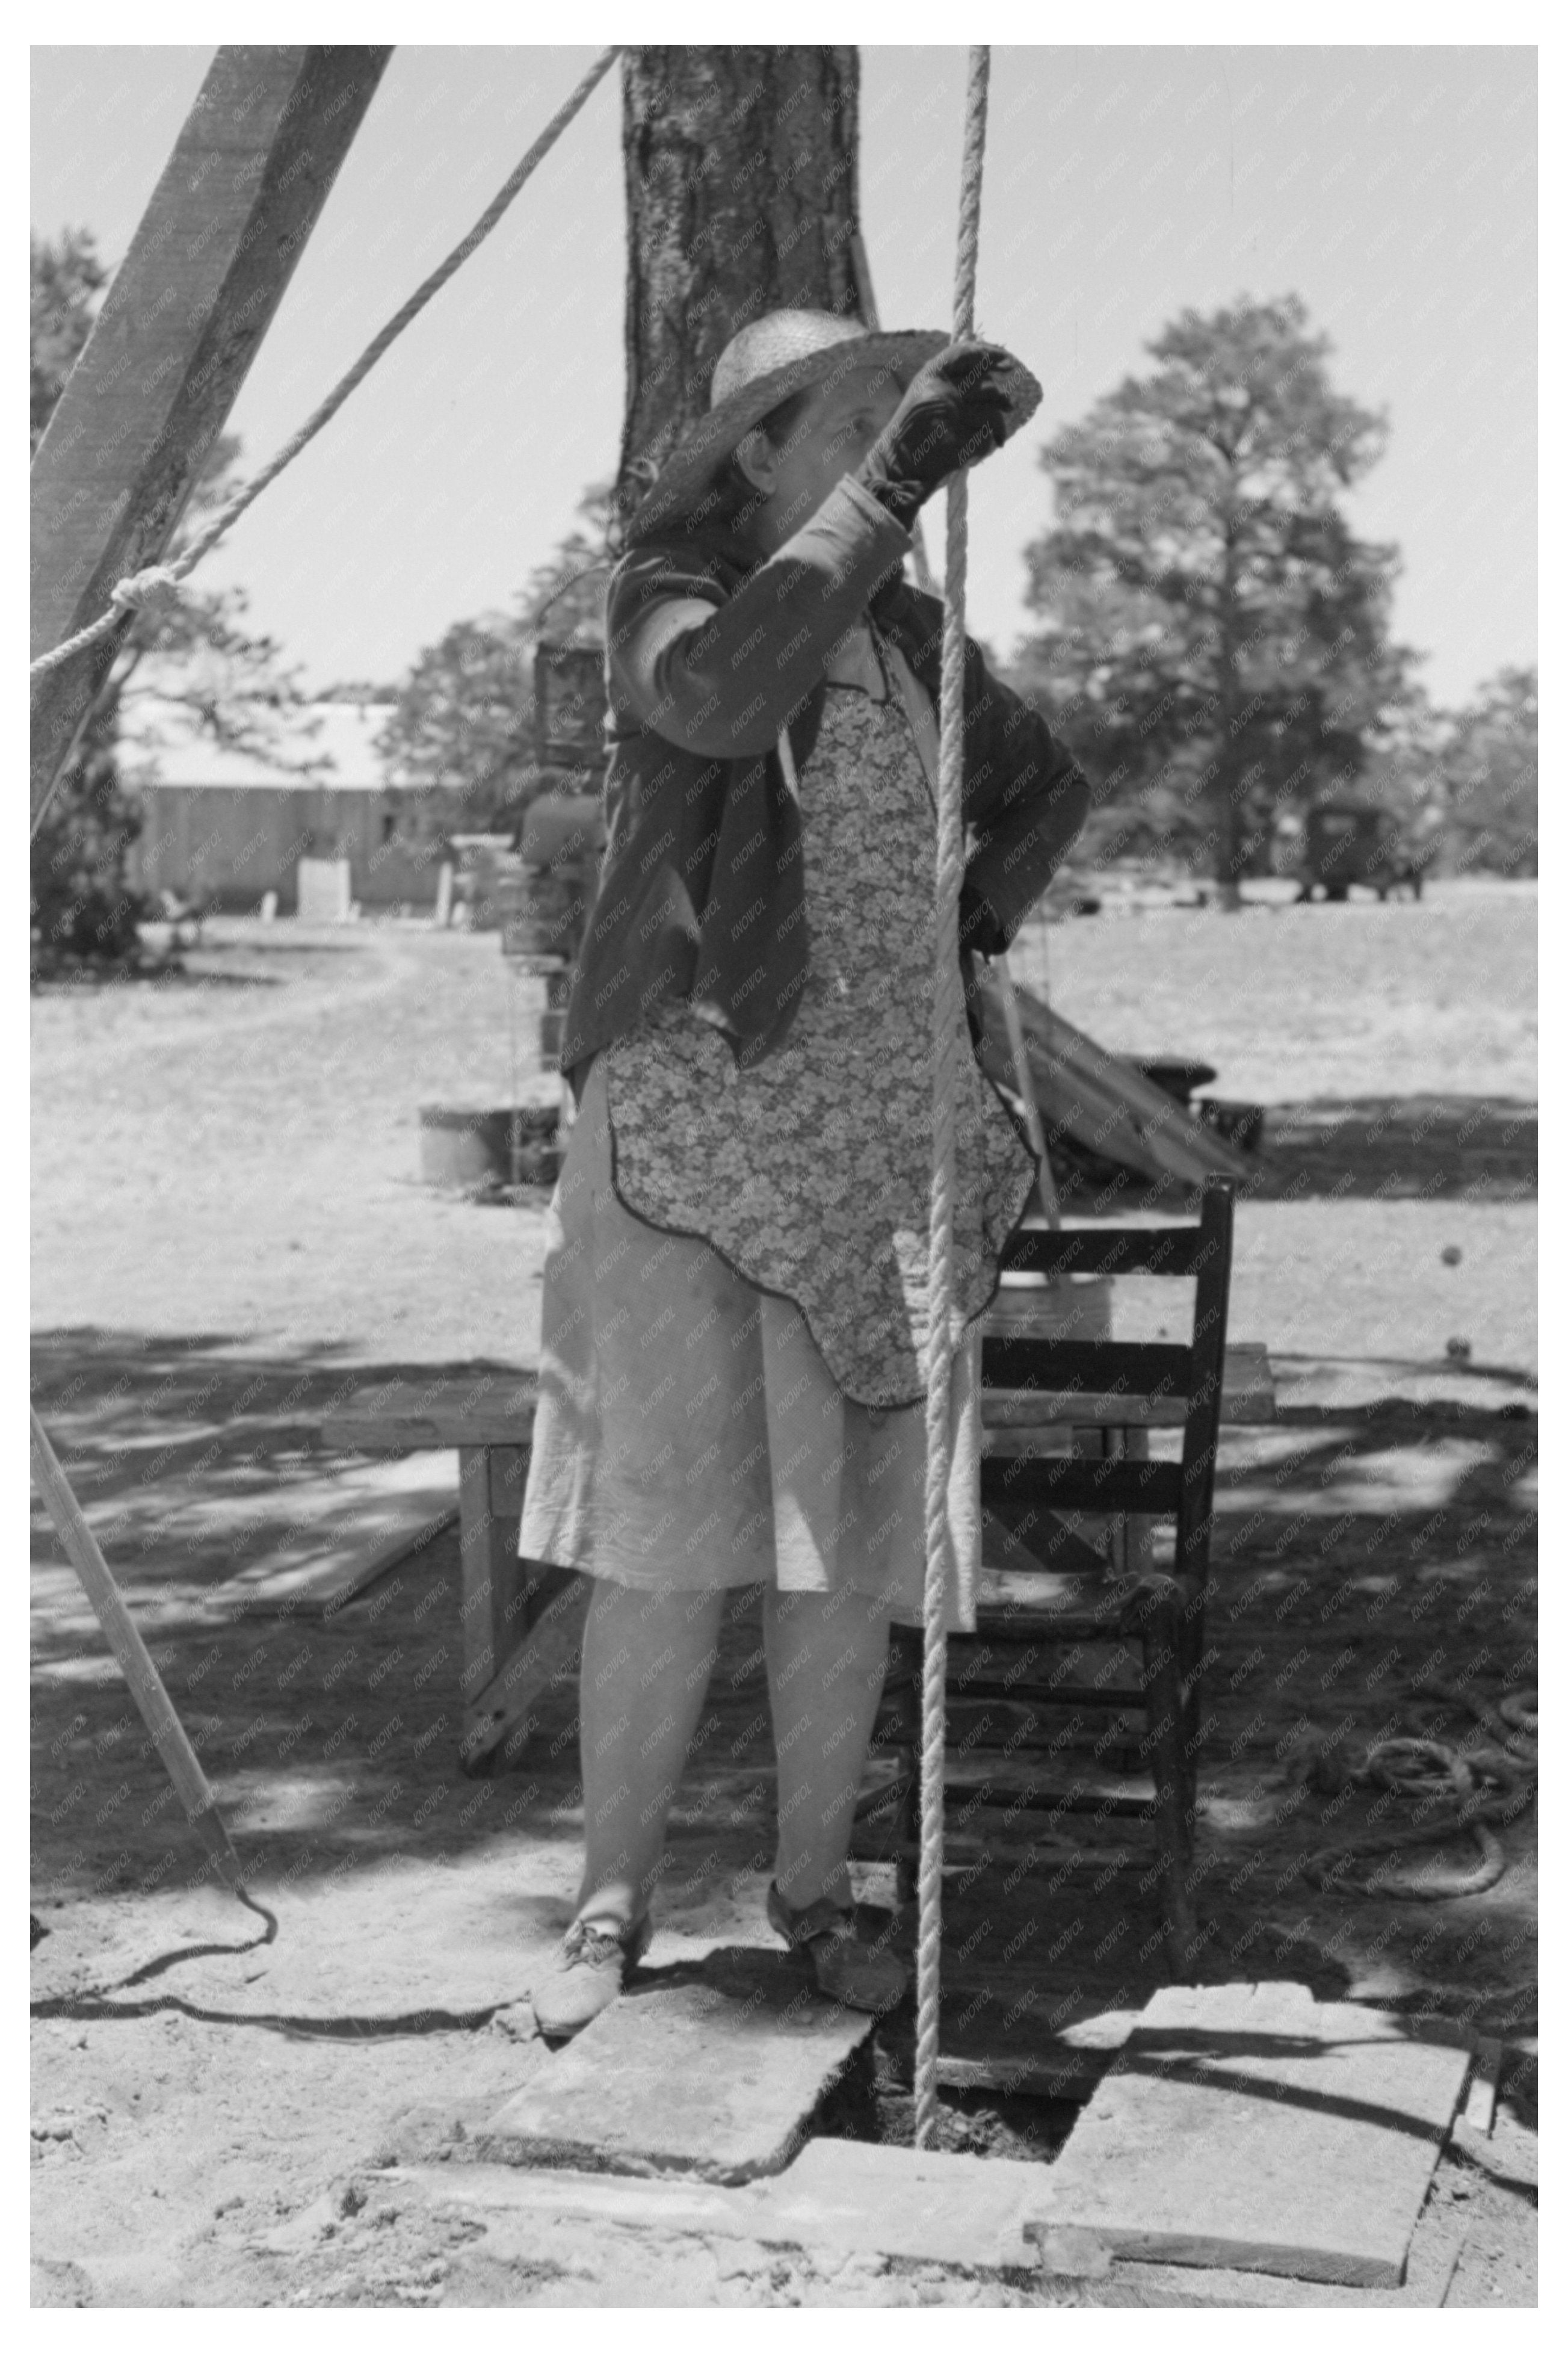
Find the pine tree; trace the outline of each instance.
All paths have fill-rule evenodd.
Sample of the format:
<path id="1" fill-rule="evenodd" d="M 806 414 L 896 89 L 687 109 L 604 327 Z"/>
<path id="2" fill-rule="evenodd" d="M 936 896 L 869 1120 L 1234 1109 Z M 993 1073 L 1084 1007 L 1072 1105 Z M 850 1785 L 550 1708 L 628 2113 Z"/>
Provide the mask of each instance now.
<path id="1" fill-rule="evenodd" d="M 1384 423 L 1331 388 L 1325 338 L 1310 334 L 1303 305 L 1289 297 L 1176 319 L 1149 347 L 1157 372 L 1125 383 L 1041 452 L 1056 490 L 1056 526 L 1026 551 L 1029 604 L 1045 624 L 1017 658 L 1019 681 L 1047 700 L 1111 809 L 1097 825 L 1100 849 L 1163 845 L 1205 864 L 1234 905 L 1240 878 L 1258 860 L 1279 803 L 1354 786 L 1404 691 L 1407 654 L 1387 638 L 1397 551 L 1355 539 L 1338 501 L 1382 453 Z"/>

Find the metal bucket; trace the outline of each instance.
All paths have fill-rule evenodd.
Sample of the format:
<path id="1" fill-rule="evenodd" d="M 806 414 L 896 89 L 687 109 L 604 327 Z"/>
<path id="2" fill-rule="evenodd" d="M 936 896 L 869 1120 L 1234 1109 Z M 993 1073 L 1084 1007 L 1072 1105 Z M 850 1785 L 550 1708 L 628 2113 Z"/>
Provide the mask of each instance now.
<path id="1" fill-rule="evenodd" d="M 420 1108 L 420 1170 L 422 1181 L 435 1187 L 461 1187 L 513 1181 L 511 1142 L 514 1121 L 525 1164 L 524 1180 L 529 1182 L 528 1168 L 540 1161 L 542 1147 L 555 1146 L 560 1117 L 558 1106 L 535 1104 L 491 1111 L 426 1105 Z"/>

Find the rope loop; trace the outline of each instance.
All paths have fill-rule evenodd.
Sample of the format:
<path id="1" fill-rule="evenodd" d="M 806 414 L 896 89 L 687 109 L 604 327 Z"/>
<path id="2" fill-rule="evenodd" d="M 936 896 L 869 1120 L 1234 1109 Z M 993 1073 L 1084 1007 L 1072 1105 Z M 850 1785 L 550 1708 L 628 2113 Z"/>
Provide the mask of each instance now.
<path id="1" fill-rule="evenodd" d="M 110 606 L 121 611 L 163 613 L 174 608 L 184 595 L 182 574 L 172 565 L 154 565 L 119 580 L 110 592 Z"/>

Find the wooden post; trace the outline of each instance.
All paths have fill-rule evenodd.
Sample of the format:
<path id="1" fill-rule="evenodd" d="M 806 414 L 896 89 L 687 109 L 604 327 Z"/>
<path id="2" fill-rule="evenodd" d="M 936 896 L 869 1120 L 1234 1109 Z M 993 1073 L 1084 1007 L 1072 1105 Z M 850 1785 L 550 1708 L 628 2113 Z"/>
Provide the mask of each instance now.
<path id="1" fill-rule="evenodd" d="M 32 654 L 36 658 L 102 613 L 117 580 L 162 557 L 216 436 L 224 425 L 389 58 L 390 47 L 226 46 L 217 54 L 32 462 Z M 69 753 L 131 622 L 38 681 L 32 701 L 32 803 L 35 813 Z"/>
<path id="2" fill-rule="evenodd" d="M 524 1636 L 531 1569 L 518 1556 L 517 1539 L 528 1458 L 526 1447 L 464 1445 L 459 1446 L 460 1543 L 462 1577 L 463 1696 L 468 1702 L 492 1682 L 508 1654 Z"/>

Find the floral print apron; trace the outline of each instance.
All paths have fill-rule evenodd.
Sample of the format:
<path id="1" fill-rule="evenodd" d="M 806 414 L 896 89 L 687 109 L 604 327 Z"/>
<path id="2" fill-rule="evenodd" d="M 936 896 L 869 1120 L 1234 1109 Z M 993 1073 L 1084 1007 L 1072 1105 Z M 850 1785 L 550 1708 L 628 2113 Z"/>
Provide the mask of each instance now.
<path id="1" fill-rule="evenodd" d="M 784 1044 L 742 1072 L 727 1039 L 681 1001 L 665 1004 L 605 1050 L 615 1188 L 626 1209 L 651 1225 L 705 1240 L 748 1282 L 796 1303 L 834 1379 L 847 1398 L 872 1409 L 907 1408 L 924 1399 L 931 1145 L 936 808 L 910 723 L 896 693 L 879 702 L 858 688 L 829 682 L 816 748 L 800 775 L 811 970 Z M 1011 1114 L 977 1064 L 961 1008 L 955 1112 L 954 1296 L 963 1324 L 983 1316 L 998 1289 L 999 1254 L 1024 1214 L 1037 1166 Z"/>

